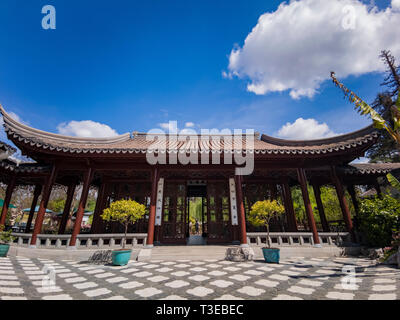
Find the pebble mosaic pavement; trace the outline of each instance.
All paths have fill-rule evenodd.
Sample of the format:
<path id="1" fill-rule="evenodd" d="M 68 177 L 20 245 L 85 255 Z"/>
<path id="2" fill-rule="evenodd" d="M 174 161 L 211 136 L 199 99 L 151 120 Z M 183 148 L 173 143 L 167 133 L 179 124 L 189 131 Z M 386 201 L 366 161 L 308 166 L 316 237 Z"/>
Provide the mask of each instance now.
<path id="1" fill-rule="evenodd" d="M 369 259 L 353 258 L 315 258 L 309 259 L 299 258 L 283 260 L 279 265 L 266 264 L 260 261 L 242 263 L 214 260 L 192 261 L 191 260 L 131 262 L 126 266 L 122 267 L 92 265 L 76 261 L 17 258 L 0 258 L 0 299 L 5 300 L 77 300 L 96 299 L 137 300 L 141 299 L 164 300 L 178 300 L 182 299 L 197 300 L 205 299 L 212 300 L 260 299 L 265 300 L 382 300 L 400 299 L 400 270 L 394 267 L 377 265 Z M 55 284 L 48 283 L 50 274 L 55 274 Z M 354 271 L 355 277 L 350 276 Z"/>

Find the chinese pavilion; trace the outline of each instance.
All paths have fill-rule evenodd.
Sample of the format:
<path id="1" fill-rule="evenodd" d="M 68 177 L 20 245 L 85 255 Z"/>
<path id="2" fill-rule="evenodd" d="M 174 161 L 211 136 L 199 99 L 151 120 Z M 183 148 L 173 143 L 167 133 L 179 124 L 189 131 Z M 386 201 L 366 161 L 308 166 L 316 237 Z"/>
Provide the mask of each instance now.
<path id="1" fill-rule="evenodd" d="M 147 233 L 147 247 L 155 243 L 166 244 L 186 244 L 188 224 L 188 198 L 201 196 L 204 234 L 208 243 L 238 243 L 247 246 L 246 230 L 253 228 L 246 223 L 246 216 L 252 204 L 258 200 L 280 198 L 286 210 L 283 224 L 274 226 L 280 231 L 298 232 L 298 226 L 292 200 L 291 187 L 300 186 L 307 216 L 308 231 L 312 232 L 314 242 L 317 246 L 320 241 L 307 186 L 312 186 L 315 195 L 322 231 L 328 232 L 329 228 L 320 194 L 320 186 L 331 184 L 335 187 L 346 227 L 354 239 L 353 221 L 345 195 L 346 189 L 350 194 L 356 213 L 358 208 L 355 189 L 355 185 L 370 185 L 380 192 L 378 178 L 399 167 L 393 164 L 349 164 L 361 156 L 378 140 L 379 132 L 371 126 L 355 132 L 331 138 L 312 141 L 295 141 L 278 139 L 265 135 L 255 134 L 254 148 L 250 150 L 244 145 L 227 148 L 222 142 L 212 143 L 213 156 L 217 153 L 222 158 L 225 153 L 252 153 L 254 157 L 254 171 L 250 176 L 235 175 L 236 164 L 182 164 L 150 165 L 146 159 L 146 154 L 154 151 L 146 134 L 136 133 L 103 139 L 70 137 L 37 130 L 15 120 L 0 106 L 4 121 L 4 127 L 8 137 L 24 154 L 36 162 L 17 165 L 6 158 L 0 161 L 0 180 L 7 185 L 5 201 L 1 214 L 0 225 L 4 225 L 8 207 L 14 188 L 20 185 L 30 185 L 35 186 L 32 208 L 25 231 L 30 232 L 36 206 L 40 196 L 40 204 L 34 224 L 30 245 L 34 246 L 41 231 L 45 212 L 53 186 L 62 185 L 67 187 L 66 202 L 58 233 L 64 234 L 70 211 L 75 188 L 82 183 L 82 190 L 77 213 L 69 244 L 73 248 L 80 232 L 82 220 L 90 187 L 98 188 L 96 206 L 91 231 L 95 234 L 120 232 L 118 225 L 103 222 L 100 216 L 103 210 L 113 201 L 128 197 L 148 205 L 149 211 L 145 218 L 132 226 L 130 233 Z M 196 146 L 188 151 L 186 140 L 175 144 L 167 153 L 192 152 L 199 156 L 210 150 L 211 141 L 201 139 Z"/>

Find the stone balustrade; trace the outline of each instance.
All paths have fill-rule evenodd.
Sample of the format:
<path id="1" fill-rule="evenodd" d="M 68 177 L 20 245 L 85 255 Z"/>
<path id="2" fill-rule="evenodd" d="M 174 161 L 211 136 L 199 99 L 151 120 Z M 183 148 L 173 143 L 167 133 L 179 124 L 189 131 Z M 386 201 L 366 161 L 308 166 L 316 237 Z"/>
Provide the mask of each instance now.
<path id="1" fill-rule="evenodd" d="M 81 249 L 86 248 L 90 249 L 101 248 L 117 248 L 122 247 L 122 240 L 125 235 L 123 234 L 81 234 L 77 236 L 76 247 Z M 37 240 L 37 248 L 65 248 L 69 246 L 71 235 L 40 234 L 39 233 Z M 127 234 L 126 241 L 126 248 L 135 247 L 142 247 L 146 245 L 147 241 L 147 232 L 142 234 Z M 23 233 L 12 233 L 12 236 L 15 237 L 14 244 L 21 246 L 29 246 L 32 235 Z"/>
<path id="2" fill-rule="evenodd" d="M 81 249 L 86 248 L 90 249 L 101 248 L 117 248 L 122 247 L 122 240 L 125 234 L 79 234 L 77 240 L 76 247 Z M 313 246 L 314 244 L 312 233 L 302 232 L 293 233 L 289 232 L 287 233 L 270 233 L 269 241 L 272 246 Z M 71 235 L 38 234 L 37 248 L 68 248 Z M 350 242 L 350 236 L 348 232 L 330 233 L 319 232 L 320 242 L 323 246 L 339 246 L 346 242 Z M 247 239 L 249 245 L 256 246 L 267 246 L 267 233 L 261 232 L 254 233 L 247 233 Z M 128 234 L 126 247 L 142 247 L 146 245 L 147 241 L 147 233 L 141 234 Z M 11 234 L 16 238 L 14 241 L 14 245 L 29 247 L 32 234 L 18 233 Z"/>
<path id="3" fill-rule="evenodd" d="M 293 233 L 289 232 L 283 233 L 270 233 L 269 239 L 269 243 L 273 246 L 314 246 L 313 233 L 297 232 Z M 350 242 L 350 234 L 347 232 L 331 233 L 319 232 L 320 244 L 324 246 L 339 246 L 346 242 Z M 267 246 L 267 233 L 257 232 L 255 233 L 247 233 L 247 241 L 249 245 L 256 246 Z"/>

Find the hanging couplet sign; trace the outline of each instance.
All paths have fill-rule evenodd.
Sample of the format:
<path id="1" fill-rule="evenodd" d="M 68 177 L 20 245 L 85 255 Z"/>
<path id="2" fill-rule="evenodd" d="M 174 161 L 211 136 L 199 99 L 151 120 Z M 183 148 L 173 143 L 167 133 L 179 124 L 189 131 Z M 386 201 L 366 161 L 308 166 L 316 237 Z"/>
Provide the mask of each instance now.
<path id="1" fill-rule="evenodd" d="M 162 215 L 163 197 L 164 179 L 165 178 L 160 178 L 158 184 L 157 192 L 156 209 L 156 213 L 155 226 L 161 226 L 162 219 Z"/>
<path id="2" fill-rule="evenodd" d="M 230 196 L 231 212 L 231 217 L 232 225 L 238 225 L 237 205 L 236 195 L 236 191 L 235 182 L 234 178 L 230 178 L 229 181 Z"/>

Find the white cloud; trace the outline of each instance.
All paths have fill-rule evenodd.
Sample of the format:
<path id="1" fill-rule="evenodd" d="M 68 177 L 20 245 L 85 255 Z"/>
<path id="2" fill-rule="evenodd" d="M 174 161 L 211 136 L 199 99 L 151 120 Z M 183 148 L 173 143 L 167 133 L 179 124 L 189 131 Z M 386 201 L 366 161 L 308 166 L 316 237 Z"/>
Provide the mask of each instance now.
<path id="1" fill-rule="evenodd" d="M 166 131 L 168 132 L 166 133 L 177 133 L 178 131 L 177 122 L 175 121 L 171 121 L 167 123 L 160 123 L 159 126 Z"/>
<path id="2" fill-rule="evenodd" d="M 276 11 L 271 13 L 266 13 L 260 16 L 258 23 L 246 39 L 243 47 L 235 47 L 230 54 L 229 63 L 229 76 L 249 79 L 248 90 L 259 95 L 289 90 L 292 98 L 311 97 L 316 94 L 322 82 L 329 79 L 330 71 L 335 71 L 339 78 L 344 78 L 350 75 L 358 75 L 378 71 L 383 71 L 385 67 L 379 58 L 380 52 L 385 49 L 390 49 L 395 56 L 400 56 L 400 0 L 392 0 L 392 6 L 382 10 L 367 5 L 358 0 L 304 0 L 296 1 L 292 0 L 288 3 L 282 3 Z"/>
<path id="3" fill-rule="evenodd" d="M 71 121 L 67 123 L 62 123 L 57 126 L 58 133 L 64 135 L 81 137 L 90 138 L 104 138 L 116 136 L 119 134 L 116 131 L 107 125 L 89 120 L 84 121 Z"/>
<path id="4" fill-rule="evenodd" d="M 337 135 L 336 133 L 332 131 L 326 123 L 320 123 L 314 119 L 307 119 L 299 118 L 293 123 L 287 123 L 279 130 L 277 134 L 280 138 L 296 140 L 312 140 L 331 137 Z"/>
<path id="5" fill-rule="evenodd" d="M 171 121 L 167 123 L 159 123 L 159 126 L 168 133 L 179 133 L 177 132 L 184 134 L 188 133 L 190 134 L 194 132 L 193 129 L 189 129 L 195 127 L 195 123 L 191 122 L 186 122 L 185 124 L 185 128 L 179 131 L 178 124 L 178 122 L 176 121 Z"/>
<path id="6" fill-rule="evenodd" d="M 393 9 L 394 10 L 400 10 L 400 0 L 392 0 L 391 5 L 391 6 Z"/>
<path id="7" fill-rule="evenodd" d="M 29 123 L 21 119 L 20 116 L 19 117 L 16 113 L 12 112 L 7 113 L 11 116 L 10 117 L 19 122 L 26 125 L 29 125 Z M 3 123 L 3 120 L 2 121 Z"/>

